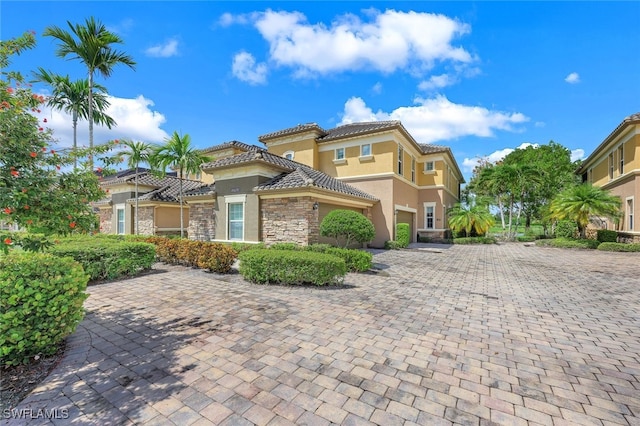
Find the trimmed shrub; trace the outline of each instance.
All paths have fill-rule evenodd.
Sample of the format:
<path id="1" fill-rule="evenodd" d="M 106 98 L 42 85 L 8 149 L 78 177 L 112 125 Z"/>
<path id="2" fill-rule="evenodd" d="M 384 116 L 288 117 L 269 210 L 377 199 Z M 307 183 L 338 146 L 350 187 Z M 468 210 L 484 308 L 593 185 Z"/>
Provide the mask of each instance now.
<path id="1" fill-rule="evenodd" d="M 156 245 L 157 249 L 158 260 L 168 264 L 177 264 L 205 269 L 215 272 L 222 273 L 228 273 L 237 257 L 238 252 L 228 245 L 220 243 L 161 237 L 149 237 L 145 240 L 152 242 Z"/>
<path id="2" fill-rule="evenodd" d="M 349 271 L 360 272 L 368 271 L 372 266 L 372 261 L 373 257 L 371 253 L 359 250 L 338 248 L 333 247 L 327 249 L 325 253 L 339 257 L 345 261 L 346 266 Z"/>
<path id="3" fill-rule="evenodd" d="M 578 229 L 576 224 L 574 221 L 566 220 L 558 221 L 555 227 L 555 238 L 565 238 L 567 239 L 576 237 L 578 233 Z"/>
<path id="4" fill-rule="evenodd" d="M 235 242 L 231 242 L 230 247 L 237 253 L 239 253 L 247 250 L 256 249 L 261 249 L 265 248 L 265 244 L 263 242 L 255 243 Z"/>
<path id="5" fill-rule="evenodd" d="M 410 240 L 410 225 L 407 223 L 398 223 L 396 226 L 396 240 L 403 249 L 409 246 Z"/>
<path id="6" fill-rule="evenodd" d="M 329 244 L 319 243 L 314 243 L 303 247 L 303 250 L 307 251 L 323 253 L 327 251 L 327 249 L 333 247 Z"/>
<path id="7" fill-rule="evenodd" d="M 596 248 L 599 250 L 617 252 L 640 252 L 640 243 L 628 243 L 607 242 L 603 242 Z"/>
<path id="8" fill-rule="evenodd" d="M 360 213 L 350 210 L 342 210 L 338 209 L 332 211 L 325 216 L 320 225 L 320 236 L 335 238 L 337 246 L 347 247 L 356 242 L 363 244 L 372 240 L 375 235 L 375 229 L 373 224 L 370 220 Z M 341 240 L 344 243 L 340 244 Z"/>
<path id="9" fill-rule="evenodd" d="M 61 257 L 71 257 L 82 265 L 85 272 L 89 274 L 90 280 L 111 279 L 134 275 L 144 270 L 150 269 L 155 261 L 156 249 L 152 244 L 139 242 L 120 241 L 109 239 L 94 239 L 90 236 L 79 239 L 64 239 L 49 248 L 48 252 Z"/>
<path id="10" fill-rule="evenodd" d="M 597 240 L 585 239 L 554 238 L 556 239 L 537 240 L 535 243 L 536 246 L 544 246 L 560 248 L 592 249 L 596 249 L 601 244 Z"/>
<path id="11" fill-rule="evenodd" d="M 273 250 L 299 250 L 302 248 L 297 243 L 291 242 L 277 242 L 268 247 Z"/>
<path id="12" fill-rule="evenodd" d="M 418 237 L 418 242 L 421 243 L 430 243 L 432 242 L 432 238 L 428 236 L 424 236 L 420 235 Z"/>
<path id="13" fill-rule="evenodd" d="M 73 332 L 84 316 L 83 303 L 87 296 L 85 291 L 89 277 L 83 270 L 79 263 L 70 258 L 62 258 L 46 253 L 15 252 L 0 258 L 0 365 L 15 365 L 28 362 L 31 357 L 41 354 L 50 355 L 56 352 L 59 343 Z"/>
<path id="14" fill-rule="evenodd" d="M 611 242 L 616 243 L 617 241 L 617 231 L 613 230 L 597 230 L 597 240 L 602 243 L 603 242 Z"/>
<path id="15" fill-rule="evenodd" d="M 226 245 L 218 243 L 206 243 L 207 242 L 198 247 L 198 251 L 196 263 L 197 267 L 218 273 L 228 273 L 237 257 L 237 252 L 230 247 Z"/>
<path id="16" fill-rule="evenodd" d="M 494 237 L 464 237 L 462 238 L 454 238 L 453 241 L 454 244 L 468 245 L 473 244 L 496 244 L 498 240 Z"/>
<path id="17" fill-rule="evenodd" d="M 523 236 L 519 236 L 517 237 L 517 241 L 522 242 L 532 242 L 536 240 L 536 237 L 532 235 L 525 235 Z"/>
<path id="18" fill-rule="evenodd" d="M 389 240 L 385 242 L 384 248 L 388 250 L 398 250 L 402 248 L 403 248 L 399 242 L 394 240 Z"/>
<path id="19" fill-rule="evenodd" d="M 246 280 L 261 284 L 271 283 L 286 284 L 308 284 L 323 285 L 340 284 L 346 272 L 346 265 L 343 259 L 329 254 L 301 251 L 259 249 L 257 250 L 250 250 L 240 253 L 240 272 Z"/>

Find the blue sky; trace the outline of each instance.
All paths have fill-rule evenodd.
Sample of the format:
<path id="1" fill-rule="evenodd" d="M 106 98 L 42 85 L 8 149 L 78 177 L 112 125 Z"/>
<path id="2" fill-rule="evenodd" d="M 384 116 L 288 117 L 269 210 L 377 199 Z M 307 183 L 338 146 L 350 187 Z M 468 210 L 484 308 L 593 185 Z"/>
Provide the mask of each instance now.
<path id="1" fill-rule="evenodd" d="M 56 41 L 41 35 L 47 26 L 81 22 L 93 15 L 126 42 L 118 47 L 138 61 L 135 71 L 123 66 L 116 68 L 109 79 L 98 78 L 112 96 L 110 113 L 119 124 L 114 130 L 96 129 L 96 142 L 125 137 L 157 143 L 174 131 L 190 134 L 195 145 L 202 148 L 234 139 L 258 145 L 258 135 L 312 121 L 327 129 L 353 121 L 399 119 L 419 142 L 450 146 L 467 179 L 478 155 L 496 159 L 523 144 L 556 141 L 571 149 L 576 158 L 588 155 L 625 117 L 640 110 L 640 56 L 636 50 L 640 42 L 640 2 L 266 2 L 152 2 L 112 2 L 4 1 L 0 4 L 1 21 L 0 34 L 3 40 L 33 29 L 37 33 L 38 47 L 17 58 L 10 68 L 26 73 L 40 67 L 81 79 L 87 73 L 80 63 L 55 57 Z M 60 144 L 68 146 L 72 140 L 70 119 L 59 112 L 42 111 Z M 87 139 L 87 122 L 79 124 L 81 141 Z M 46 94 L 47 86 L 38 85 L 34 90 Z"/>

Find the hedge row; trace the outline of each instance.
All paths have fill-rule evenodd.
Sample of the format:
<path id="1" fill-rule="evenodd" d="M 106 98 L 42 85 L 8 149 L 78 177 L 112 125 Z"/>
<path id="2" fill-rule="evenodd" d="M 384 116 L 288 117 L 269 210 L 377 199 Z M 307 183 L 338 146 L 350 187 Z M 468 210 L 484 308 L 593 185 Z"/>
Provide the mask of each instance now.
<path id="1" fill-rule="evenodd" d="M 640 252 L 640 243 L 626 243 L 606 242 L 602 242 L 597 248 L 598 250 L 618 252 Z"/>
<path id="2" fill-rule="evenodd" d="M 61 240 L 47 249 L 48 252 L 60 257 L 70 257 L 79 262 L 90 277 L 90 280 L 111 279 L 134 275 L 144 270 L 150 269 L 155 261 L 156 253 L 155 247 L 148 243 L 109 239 L 83 236 L 65 239 Z"/>
<path id="3" fill-rule="evenodd" d="M 348 271 L 357 272 L 364 272 L 371 269 L 373 257 L 371 253 L 356 249 L 350 249 L 334 247 L 329 244 L 316 243 L 305 246 L 301 246 L 292 242 L 281 242 L 270 245 L 269 250 L 284 251 L 301 251 L 330 254 L 338 257 L 344 260 Z"/>
<path id="4" fill-rule="evenodd" d="M 596 249 L 601 244 L 598 240 L 584 239 L 557 238 L 553 239 L 536 240 L 535 244 L 537 246 L 547 246 L 559 248 L 566 248 L 589 249 Z"/>
<path id="5" fill-rule="evenodd" d="M 239 254 L 240 264 L 239 271 L 247 281 L 262 284 L 272 283 L 293 285 L 298 284 L 312 284 L 320 286 L 325 285 L 340 284 L 346 272 L 347 268 L 344 260 L 336 256 L 330 254 L 307 251 L 293 250 L 254 249 L 245 251 Z"/>
<path id="6" fill-rule="evenodd" d="M 144 240 L 156 245 L 158 260 L 165 263 L 172 264 L 177 264 L 205 269 L 219 273 L 228 273 L 237 257 L 237 253 L 234 249 L 227 245 L 220 243 L 161 237 L 148 237 Z"/>
<path id="7" fill-rule="evenodd" d="M 468 245 L 473 244 L 496 244 L 498 240 L 494 237 L 463 237 L 461 238 L 454 238 L 453 241 L 454 244 Z"/>
<path id="8" fill-rule="evenodd" d="M 0 365 L 15 365 L 28 362 L 32 357 L 39 355 L 49 355 L 55 353 L 60 342 L 74 331 L 84 314 L 82 305 L 87 296 L 85 292 L 89 278 L 79 263 L 70 258 L 61 258 L 48 253 L 14 252 L 0 258 Z"/>

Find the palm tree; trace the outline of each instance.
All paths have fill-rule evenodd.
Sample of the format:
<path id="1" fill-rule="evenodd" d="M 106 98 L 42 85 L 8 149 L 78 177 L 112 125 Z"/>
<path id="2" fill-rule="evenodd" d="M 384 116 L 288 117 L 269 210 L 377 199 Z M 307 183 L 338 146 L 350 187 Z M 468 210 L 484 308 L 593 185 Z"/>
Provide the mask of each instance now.
<path id="1" fill-rule="evenodd" d="M 135 211 L 134 215 L 135 229 L 135 235 L 139 234 L 138 208 L 139 202 L 138 200 L 139 196 L 138 186 L 139 168 L 141 162 L 149 162 L 152 151 L 152 145 L 146 142 L 129 140 L 124 140 L 120 142 L 128 148 L 123 151 L 119 152 L 119 156 L 127 156 L 127 164 L 129 168 L 135 168 L 136 172 L 135 177 Z"/>
<path id="2" fill-rule="evenodd" d="M 73 129 L 73 152 L 75 153 L 77 149 L 77 123 L 79 118 L 87 120 L 89 115 L 89 83 L 87 79 L 83 79 L 72 82 L 68 75 L 64 76 L 54 74 L 40 68 L 34 73 L 37 80 L 49 84 L 52 88 L 52 94 L 47 100 L 47 105 L 57 110 L 65 112 L 72 115 Z M 95 83 L 93 88 L 97 90 L 92 97 L 94 111 L 93 116 L 94 123 L 108 127 L 110 129 L 117 124 L 115 120 L 104 112 L 108 108 L 110 104 L 106 97 L 107 91 L 105 87 Z M 77 159 L 74 157 L 74 171 L 77 167 Z"/>
<path id="3" fill-rule="evenodd" d="M 161 173 L 165 172 L 167 167 L 177 169 L 179 180 L 180 224 L 180 231 L 181 239 L 184 235 L 183 210 L 183 181 L 185 174 L 196 173 L 200 170 L 200 166 L 211 159 L 192 146 L 191 145 L 191 137 L 187 134 L 180 136 L 175 130 L 170 138 L 165 139 L 165 144 L 155 149 L 151 156 L 151 164 L 155 167 L 159 169 Z"/>
<path id="4" fill-rule="evenodd" d="M 121 38 L 108 30 L 102 23 L 91 17 L 85 21 L 85 25 L 73 24 L 67 21 L 71 33 L 57 26 L 47 27 L 42 35 L 54 37 L 60 42 L 56 54 L 63 59 L 70 55 L 72 59 L 78 59 L 87 67 L 89 84 L 88 118 L 89 124 L 89 148 L 93 149 L 93 123 L 94 105 L 93 98 L 94 78 L 96 71 L 106 78 L 110 76 L 114 67 L 119 64 L 127 65 L 134 70 L 136 63 L 130 56 L 113 49 L 111 45 L 124 43 Z M 90 155 L 90 168 L 93 169 L 93 159 Z"/>
<path id="5" fill-rule="evenodd" d="M 466 204 L 457 203 L 448 213 L 448 219 L 450 228 L 455 232 L 465 232 L 465 235 L 468 236 L 473 233 L 484 236 L 495 223 L 494 217 L 489 210 L 487 205 L 475 203 Z"/>
<path id="6" fill-rule="evenodd" d="M 576 222 L 581 238 L 586 238 L 586 228 L 589 222 L 591 216 L 603 216 L 615 219 L 620 216 L 621 208 L 621 201 L 619 197 L 612 195 L 607 191 L 597 187 L 595 187 L 588 183 L 574 186 L 567 189 L 558 194 L 552 201 L 550 207 L 550 214 L 552 218 L 560 220 L 572 220 Z"/>

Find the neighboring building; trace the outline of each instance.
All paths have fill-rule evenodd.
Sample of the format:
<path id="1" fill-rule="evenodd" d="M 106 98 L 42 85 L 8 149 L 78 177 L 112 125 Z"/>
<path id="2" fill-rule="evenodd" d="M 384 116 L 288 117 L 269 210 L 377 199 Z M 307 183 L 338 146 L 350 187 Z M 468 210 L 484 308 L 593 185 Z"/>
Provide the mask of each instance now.
<path id="1" fill-rule="evenodd" d="M 446 147 L 417 143 L 398 120 L 348 124 L 325 131 L 315 123 L 302 125 L 259 136 L 267 149 L 234 141 L 201 150 L 214 159 L 201 167 L 202 173 L 195 176 L 184 196 L 188 209 L 188 237 L 199 240 L 266 242 L 293 241 L 303 244 L 329 241 L 319 236 L 319 225 L 326 214 L 335 209 L 351 209 L 362 213 L 374 223 L 377 235 L 370 245 L 381 248 L 386 241 L 395 239 L 396 223 L 410 223 L 413 242 L 419 234 L 437 239 L 444 237 L 448 229 L 446 210 L 459 201 L 461 184 L 464 180 L 450 149 Z M 164 227 L 157 225 L 161 212 L 163 224 L 174 214 L 179 222 L 177 193 L 169 191 L 173 177 L 161 182 L 145 171 L 139 176 L 144 185 L 140 215 L 147 221 L 140 225 L 140 233 L 160 233 L 172 229 L 174 225 Z M 111 188 L 112 197 L 100 205 L 103 232 L 131 231 L 134 174 L 106 179 L 102 186 Z M 160 194 L 166 186 L 165 193 L 173 193 L 173 198 Z"/>
<path id="2" fill-rule="evenodd" d="M 173 173 L 163 177 L 154 176 L 148 169 L 139 168 L 125 170 L 101 179 L 101 187 L 108 192 L 108 197 L 93 204 L 98 211 L 101 232 L 109 234 L 135 234 L 134 216 L 135 196 L 135 179 L 138 174 L 138 201 L 139 207 L 138 218 L 140 234 L 163 235 L 180 234 L 179 193 L 179 180 Z M 185 194 L 192 190 L 200 190 L 208 186 L 201 181 L 183 180 L 183 189 Z M 185 202 L 184 209 L 184 225 L 186 230 L 189 222 L 189 207 Z"/>
<path id="3" fill-rule="evenodd" d="M 582 177 L 583 182 L 588 182 L 594 185 L 610 191 L 614 195 L 619 196 L 622 202 L 623 216 L 617 225 L 606 220 L 607 229 L 617 229 L 621 238 L 625 240 L 640 242 L 640 224 L 638 220 L 640 216 L 640 112 L 627 117 L 615 128 L 583 163 L 577 171 Z"/>

